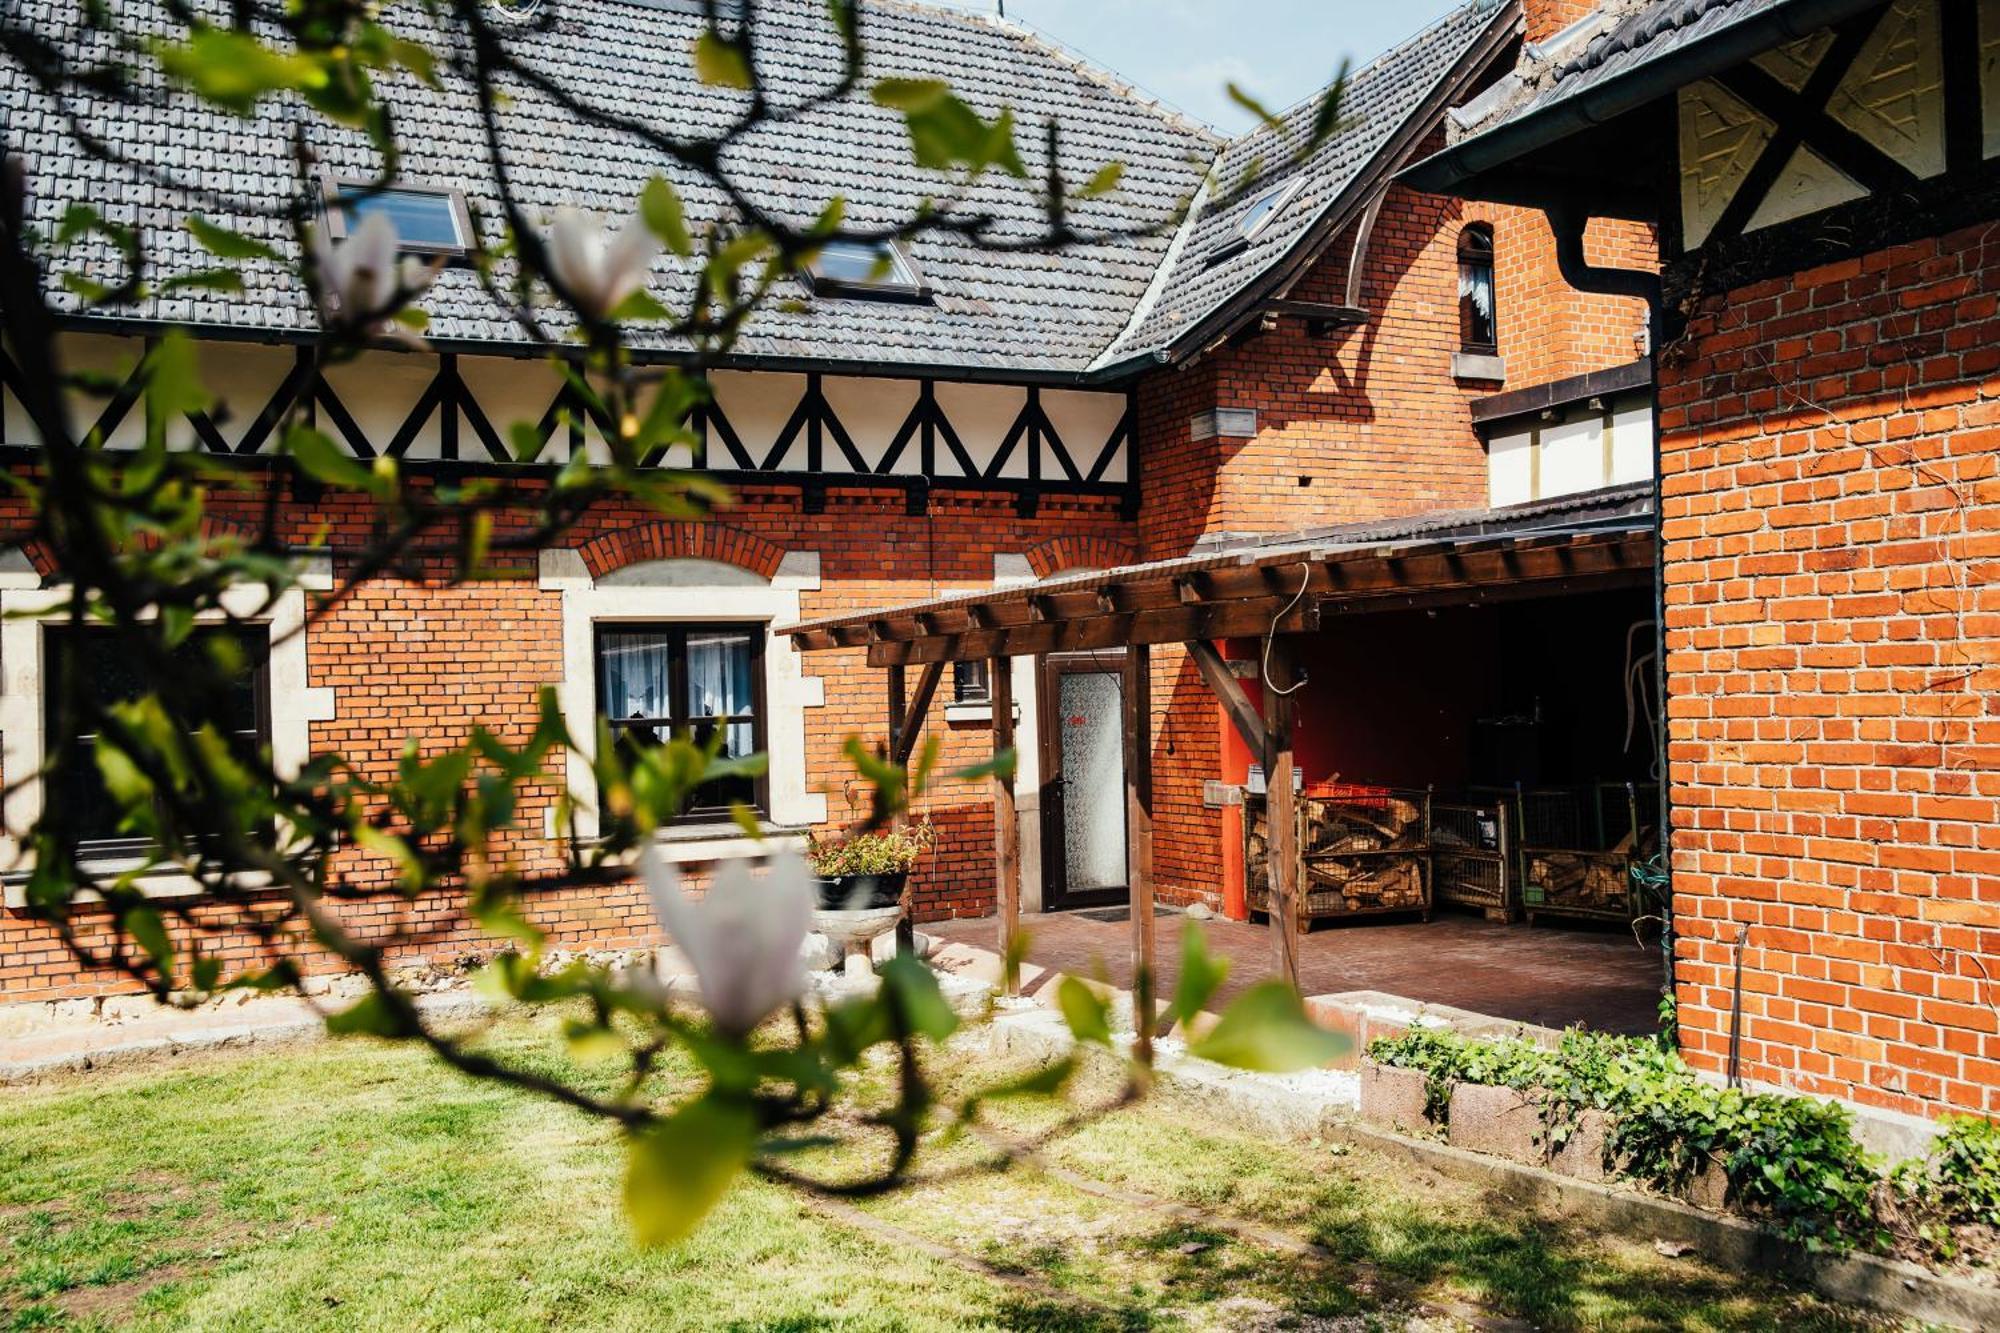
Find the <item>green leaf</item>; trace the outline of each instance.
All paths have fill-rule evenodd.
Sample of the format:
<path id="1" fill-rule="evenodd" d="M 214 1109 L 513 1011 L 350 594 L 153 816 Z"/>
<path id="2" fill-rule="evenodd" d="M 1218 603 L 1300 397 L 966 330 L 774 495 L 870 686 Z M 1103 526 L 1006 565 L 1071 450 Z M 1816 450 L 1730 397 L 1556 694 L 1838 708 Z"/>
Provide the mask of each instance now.
<path id="1" fill-rule="evenodd" d="M 304 425 L 295 425 L 286 432 L 284 449 L 308 475 L 321 483 L 348 490 L 370 491 L 376 488 L 378 480 L 371 471 L 322 432 Z"/>
<path id="2" fill-rule="evenodd" d="M 692 253 L 693 243 L 687 224 L 681 199 L 671 183 L 663 175 L 654 175 L 642 190 L 639 201 L 640 216 L 648 229 L 674 253 L 684 257 Z"/>
<path id="3" fill-rule="evenodd" d="M 985 121 L 971 107 L 954 95 L 947 93 L 903 114 L 911 137 L 914 160 L 922 167 L 938 170 L 962 169 L 974 177 L 992 165 L 1023 179 L 1027 174 L 1014 142 L 1014 121 L 1011 111 L 1004 111 L 992 122 Z"/>
<path id="4" fill-rule="evenodd" d="M 642 288 L 631 293 L 610 312 L 609 317 L 615 322 L 655 321 L 669 318 L 671 313 L 662 303 Z"/>
<path id="5" fill-rule="evenodd" d="M 756 1143 L 757 1125 L 749 1106 L 707 1095 L 684 1106 L 667 1119 L 635 1134 L 630 1138 L 623 1194 L 625 1209 L 640 1245 L 667 1246 L 686 1239 L 712 1210 L 749 1163 Z"/>
<path id="6" fill-rule="evenodd" d="M 1059 1093 L 1079 1069 L 1076 1057 L 1072 1055 L 1063 1057 L 1047 1065 L 978 1093 L 978 1101 L 1021 1097 L 1047 1097 Z"/>
<path id="7" fill-rule="evenodd" d="M 236 260 L 280 260 L 281 256 L 275 248 L 264 242 L 211 222 L 197 215 L 187 218 L 185 225 L 203 247 L 220 258 Z"/>
<path id="8" fill-rule="evenodd" d="M 945 999 L 932 971 L 915 955 L 898 953 L 879 969 L 887 993 L 898 1007 L 906 1029 L 943 1043 L 958 1027 L 958 1017 Z"/>
<path id="9" fill-rule="evenodd" d="M 133 759 L 122 749 L 107 739 L 100 739 L 94 748 L 96 764 L 108 795 L 117 806 L 127 810 L 150 803 L 154 793 L 154 784 Z"/>
<path id="10" fill-rule="evenodd" d="M 171 292 L 190 289 L 195 289 L 234 293 L 242 291 L 244 285 L 241 277 L 235 270 L 223 268 L 212 268 L 174 275 L 161 282 L 161 292 Z"/>
<path id="11" fill-rule="evenodd" d="M 549 439 L 543 437 L 535 423 L 524 421 L 515 421 L 508 427 L 508 435 L 510 448 L 517 463 L 534 463 L 549 444 Z"/>
<path id="12" fill-rule="evenodd" d="M 155 909 L 143 905 L 130 908 L 122 918 L 123 927 L 138 947 L 153 959 L 163 975 L 170 969 L 174 951 L 164 920 Z"/>
<path id="13" fill-rule="evenodd" d="M 1114 161 L 1104 165 L 1096 172 L 1080 191 L 1080 196 L 1086 198 L 1098 197 L 1114 191 L 1121 183 L 1125 168 L 1123 163 Z"/>
<path id="14" fill-rule="evenodd" d="M 368 1035 L 394 1039 L 406 1035 L 401 1020 L 381 993 L 371 992 L 346 1010 L 327 1016 L 326 1027 L 329 1034 L 335 1036 Z"/>
<path id="15" fill-rule="evenodd" d="M 197 24 L 186 43 L 157 43 L 156 57 L 163 72 L 211 103 L 245 117 L 253 113 L 260 98 L 271 93 L 293 89 L 310 94 L 325 89 L 329 77 L 319 62 L 302 55 L 278 52 L 244 30 Z"/>
<path id="16" fill-rule="evenodd" d="M 1233 81 L 1227 84 L 1227 94 L 1231 100 L 1257 118 L 1262 125 L 1276 125 L 1278 117 L 1262 103 Z"/>
<path id="17" fill-rule="evenodd" d="M 59 246 L 65 246 L 99 229 L 103 225 L 101 216 L 96 209 L 84 204 L 72 204 L 65 210 L 59 223 L 54 242 Z"/>
<path id="18" fill-rule="evenodd" d="M 1073 976 L 1065 976 L 1058 988 L 1058 1005 L 1073 1035 L 1077 1040 L 1109 1046 L 1111 1042 L 1108 1005 L 1090 986 Z"/>
<path id="19" fill-rule="evenodd" d="M 742 48 L 710 27 L 701 33 L 695 43 L 693 57 L 695 71 L 702 82 L 715 86 L 747 90 L 752 87 L 751 72 Z"/>
<path id="20" fill-rule="evenodd" d="M 175 328 L 159 338 L 147 356 L 145 366 L 145 395 L 148 438 L 163 438 L 167 427 L 187 414 L 205 410 L 212 400 L 201 380 L 194 341 L 183 331 Z"/>
<path id="21" fill-rule="evenodd" d="M 884 78 L 876 82 L 872 91 L 873 100 L 881 106 L 903 112 L 928 112 L 938 107 L 950 94 L 949 84 L 943 80 L 907 78 Z"/>
<path id="22" fill-rule="evenodd" d="M 1303 158 L 1347 125 L 1349 119 L 1343 115 L 1349 66 L 1344 61 L 1334 82 L 1323 95 L 1316 109 L 1312 132 L 1307 142 L 1298 150 L 1297 157 Z"/>
<path id="23" fill-rule="evenodd" d="M 1230 960 L 1213 958 L 1207 951 L 1204 932 L 1191 921 L 1183 928 L 1182 957 L 1175 993 L 1166 1014 L 1180 1024 L 1186 1024 L 1201 1012 L 1228 974 Z"/>
<path id="24" fill-rule="evenodd" d="M 1210 1032 L 1190 1046 L 1190 1054 L 1235 1068 L 1281 1073 L 1323 1066 L 1344 1053 L 1351 1044 L 1346 1038 L 1312 1024 L 1297 993 L 1283 981 L 1271 980 L 1259 983 L 1233 1002 Z"/>

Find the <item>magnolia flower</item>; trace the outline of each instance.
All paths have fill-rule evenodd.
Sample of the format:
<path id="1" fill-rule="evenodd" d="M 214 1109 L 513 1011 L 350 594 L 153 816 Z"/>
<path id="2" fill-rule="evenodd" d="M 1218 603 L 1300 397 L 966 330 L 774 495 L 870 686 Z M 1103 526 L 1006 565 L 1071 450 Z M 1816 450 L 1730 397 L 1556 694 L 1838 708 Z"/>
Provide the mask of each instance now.
<path id="1" fill-rule="evenodd" d="M 411 257 L 398 263 L 399 237 L 392 219 L 380 212 L 367 212 L 344 240 L 334 243 L 320 227 L 312 231 L 311 240 L 320 291 L 321 314 L 328 326 L 349 327 L 383 321 L 403 301 L 427 288 L 436 270 Z"/>
<path id="2" fill-rule="evenodd" d="M 602 320 L 608 317 L 631 296 L 643 288 L 655 257 L 661 252 L 661 242 L 638 216 L 628 218 L 616 234 L 609 233 L 602 217 L 570 206 L 559 207 L 545 236 L 550 270 L 557 284 L 588 320 Z"/>
<path id="3" fill-rule="evenodd" d="M 732 860 L 719 864 L 707 896 L 692 903 L 681 891 L 678 872 L 648 847 L 640 853 L 639 866 L 660 923 L 695 968 L 703 1002 L 719 1034 L 742 1038 L 772 1013 L 802 995 L 806 979 L 801 949 L 812 922 L 815 899 L 803 859 L 794 852 L 773 855 L 765 874 L 753 874 L 745 860 Z"/>

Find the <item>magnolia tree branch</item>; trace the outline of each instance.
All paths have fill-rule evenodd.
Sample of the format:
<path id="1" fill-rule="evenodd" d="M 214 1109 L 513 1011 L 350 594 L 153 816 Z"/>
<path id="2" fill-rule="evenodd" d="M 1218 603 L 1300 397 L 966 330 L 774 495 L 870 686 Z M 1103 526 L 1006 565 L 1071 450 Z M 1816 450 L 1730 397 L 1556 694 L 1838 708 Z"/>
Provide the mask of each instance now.
<path id="1" fill-rule="evenodd" d="M 393 228 L 373 213 L 337 244 L 319 230 L 310 127 L 320 119 L 364 129 L 382 159 L 372 191 L 393 186 L 400 162 L 385 83 L 453 79 L 470 89 L 503 226 L 471 256 L 481 287 L 543 352 L 605 434 L 607 458 L 543 465 L 535 423 L 510 423 L 518 466 L 463 480 L 412 480 L 393 459 L 355 460 L 314 428 L 302 393 L 277 425 L 285 465 L 257 472 L 170 446 L 176 423 L 214 405 L 184 331 L 165 325 L 133 371 L 147 425 L 139 447 L 119 450 L 72 420 L 71 397 L 132 392 L 63 364 L 56 283 L 90 310 L 140 309 L 154 292 L 144 234 L 76 205 L 52 239 L 30 228 L 19 144 L 7 141 L 0 185 L 0 328 L 40 453 L 14 480 L 31 514 L 13 533 L 54 561 L 65 642 L 103 633 L 149 690 L 137 699 L 102 699 L 66 652 L 40 771 L 8 776 L 10 798 L 90 766 L 136 855 L 114 871 L 94 862 L 75 803 L 48 799 L 22 842 L 28 911 L 51 926 L 81 965 L 120 973 L 164 1002 L 195 1005 L 226 989 L 294 989 L 328 963 L 363 979 L 362 999 L 325 1017 L 330 1029 L 419 1044 L 445 1065 L 619 1125 L 631 1146 L 626 1200 L 642 1239 L 677 1239 L 744 1168 L 829 1194 L 876 1194 L 910 1178 L 927 1127 L 942 1114 L 970 1123 L 987 1096 L 1063 1096 L 1075 1057 L 941 1107 L 920 1055 L 959 1026 L 933 975 L 912 957 L 886 964 L 879 993 L 804 1010 L 799 950 L 811 911 L 803 866 L 780 857 L 759 877 L 732 863 L 698 905 L 650 855 L 655 835 L 704 783 L 762 770 L 683 736 L 643 750 L 573 732 L 545 688 L 525 736 L 476 728 L 455 744 L 411 740 L 392 772 L 319 751 L 294 773 L 229 721 L 232 688 L 288 638 L 326 625 L 383 576 L 453 584 L 506 574 L 612 499 L 695 518 L 728 501 L 712 482 L 649 465 L 690 434 L 684 424 L 747 321 L 835 235 L 887 240 L 948 233 L 994 249 L 1057 249 L 1155 234 L 1178 224 L 1177 212 L 1122 228 L 1079 229 L 1074 206 L 1118 187 L 1109 164 L 1078 190 L 1065 177 L 1058 126 L 1044 125 L 1039 229 L 1017 236 L 960 202 L 988 172 L 1026 180 L 1009 113 L 983 118 L 939 84 L 881 79 L 868 92 L 921 129 L 942 189 L 903 218 L 861 233 L 842 230 L 837 199 L 807 224 L 768 209 L 724 161 L 730 146 L 858 95 L 866 85 L 863 22 L 853 0 L 830 0 L 828 23 L 842 51 L 838 73 L 802 98 L 778 104 L 760 72 L 756 5 L 728 24 L 713 6 L 689 56 L 699 76 L 742 100 L 720 131 L 687 137 L 590 103 L 517 54 L 483 0 L 449 0 L 405 16 L 428 24 L 429 44 L 346 0 L 238 1 L 226 27 L 174 9 L 186 35 L 162 45 L 117 31 L 115 8 L 85 8 L 116 54 L 85 65 L 53 37 L 0 19 L 0 50 L 51 103 L 83 153 L 218 213 L 285 220 L 319 328 L 306 353 L 313 375 L 422 332 L 414 304 L 436 272 L 400 260 Z M 502 134 L 510 101 L 541 97 L 578 121 L 670 159 L 728 202 L 731 217 L 696 236 L 671 183 L 655 177 L 617 233 L 574 213 L 538 220 L 518 197 Z M 170 105 L 178 98 L 241 114 L 286 106 L 298 189 L 282 203 L 236 198 L 131 158 L 90 130 L 93 107 Z M 397 981 L 395 959 L 424 941 L 413 905 L 453 894 L 468 925 L 510 943 L 477 976 L 490 998 L 558 1016 L 573 1054 L 620 1067 L 611 1087 L 538 1058 L 509 1058 L 479 1033 L 443 1029 Z M 695 967 L 698 995 L 670 996 L 652 970 L 555 961 L 532 910 L 543 897 L 629 881 L 635 860 L 656 911 Z M 1203 1041 L 1211 1056 L 1251 1067 L 1290 1068 L 1331 1057 L 1334 1043 L 1282 989 L 1252 988 Z M 333 587 L 315 592 L 285 537 L 285 489 L 304 477 L 374 517 L 367 540 L 338 549 Z M 823 1122 L 890 1136 L 888 1160 L 861 1180 L 826 1181 L 781 1157 L 801 1127 Z M 874 794 L 859 833 L 897 819 L 933 787 L 935 747 L 909 771 L 880 763 L 853 739 L 847 748 Z M 199 279 L 230 290 L 235 262 L 283 260 L 278 249 L 209 220 L 189 228 L 219 263 Z M 1191 1019 L 1214 993 L 1223 973 L 1191 931 L 1171 1014 Z M 1061 984 L 1062 1009 L 1079 1041 L 1112 1046 L 1107 1001 L 1073 978 Z M 896 1073 L 892 1104 L 863 1115 L 846 1108 L 855 1074 L 885 1051 Z M 667 310 L 647 290 L 659 251 L 699 278 L 683 309 Z M 56 267 L 65 246 L 88 236 L 120 256 L 115 281 Z M 525 867 L 514 849 L 551 800 L 560 849 Z M 1052 1135 L 1141 1094 L 1151 1047 L 1142 1040 L 1117 1099 L 1075 1111 Z M 251 539 L 210 531 L 212 500 L 223 495 L 258 515 Z M 199 898 L 151 898 L 145 878 L 170 872 L 194 880 Z M 226 966 L 215 940 L 247 935 L 261 962 Z M 649 363 L 631 347 L 640 328 L 651 346 L 681 346 L 675 364 Z M 264 627 L 288 597 L 305 604 L 297 625 L 273 634 Z M 401 908 L 364 935 L 347 908 Z M 594 841 L 573 836 L 585 803 L 601 826 Z M 568 789 L 573 760 L 589 768 L 586 793 Z M 604 259 L 587 271 L 564 259 L 582 251 Z"/>

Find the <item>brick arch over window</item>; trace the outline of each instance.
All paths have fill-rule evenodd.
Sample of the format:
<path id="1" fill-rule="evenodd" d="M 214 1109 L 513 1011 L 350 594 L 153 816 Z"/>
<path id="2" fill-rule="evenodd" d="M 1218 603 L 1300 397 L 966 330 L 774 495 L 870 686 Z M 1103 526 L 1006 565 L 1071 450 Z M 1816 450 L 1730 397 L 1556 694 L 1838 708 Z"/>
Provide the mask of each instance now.
<path id="1" fill-rule="evenodd" d="M 199 530 L 203 538 L 211 540 L 221 537 L 234 537 L 247 547 L 258 539 L 258 528 L 253 524 L 205 513 L 199 519 Z M 53 579 L 58 573 L 58 563 L 52 551 L 40 539 L 29 539 L 18 548 L 31 564 L 38 575 L 45 580 Z M 154 534 L 141 532 L 134 540 L 149 549 L 158 546 L 158 539 Z"/>
<path id="2" fill-rule="evenodd" d="M 659 521 L 622 528 L 599 536 L 584 544 L 579 553 L 593 578 L 600 578 L 626 566 L 649 561 L 671 559 L 700 559 L 725 563 L 754 572 L 767 580 L 775 576 L 785 553 L 782 549 L 746 530 L 721 524 L 683 521 Z"/>
<path id="3" fill-rule="evenodd" d="M 1071 570 L 1105 570 L 1136 563 L 1138 553 L 1132 544 L 1101 536 L 1061 536 L 1039 544 L 1025 553 L 1036 578 L 1045 578 Z"/>

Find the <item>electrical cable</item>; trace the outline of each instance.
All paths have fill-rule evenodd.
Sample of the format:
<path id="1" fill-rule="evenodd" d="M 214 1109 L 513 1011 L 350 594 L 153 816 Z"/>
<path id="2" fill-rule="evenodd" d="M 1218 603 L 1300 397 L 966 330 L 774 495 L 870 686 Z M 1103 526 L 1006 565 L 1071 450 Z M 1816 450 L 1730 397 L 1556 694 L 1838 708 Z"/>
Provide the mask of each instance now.
<path id="1" fill-rule="evenodd" d="M 1302 600 L 1310 584 L 1311 570 L 1310 565 L 1303 567 L 1300 588 L 1287 605 L 1275 616 L 1265 637 L 1261 665 L 1261 677 L 1263 689 L 1278 697 L 1289 697 L 1302 689 L 1307 682 L 1303 677 L 1287 688 L 1280 689 L 1271 681 L 1269 664 L 1272 641 L 1282 620 L 1294 610 Z"/>

